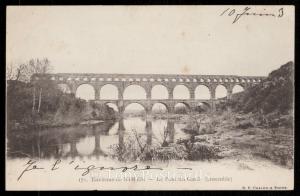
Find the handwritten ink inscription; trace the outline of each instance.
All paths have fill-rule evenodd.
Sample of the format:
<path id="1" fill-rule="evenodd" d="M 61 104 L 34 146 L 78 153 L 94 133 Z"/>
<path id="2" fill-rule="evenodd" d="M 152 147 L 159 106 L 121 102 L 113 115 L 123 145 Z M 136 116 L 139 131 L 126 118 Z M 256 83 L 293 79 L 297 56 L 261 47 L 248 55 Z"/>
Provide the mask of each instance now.
<path id="1" fill-rule="evenodd" d="M 82 171 L 81 176 L 85 176 L 91 172 L 96 170 L 100 171 L 105 170 L 114 170 L 122 172 L 125 172 L 130 170 L 133 171 L 153 170 L 163 170 L 162 168 L 156 167 L 152 167 L 148 165 L 147 165 L 143 167 L 137 165 L 131 166 L 115 167 L 107 166 L 109 167 L 101 166 L 97 166 L 92 164 L 83 166 L 77 163 L 75 167 L 71 166 L 75 164 L 74 160 L 73 162 L 72 160 L 68 165 L 72 167 L 74 171 Z M 18 182 L 24 175 L 24 174 L 29 172 L 47 169 L 51 172 L 52 171 L 59 170 L 62 161 L 61 159 L 57 159 L 50 168 L 41 167 L 38 162 L 34 160 L 30 160 L 24 165 L 25 167 L 22 171 L 17 179 Z M 192 170 L 192 168 L 178 168 L 176 169 L 181 169 Z"/>
<path id="2" fill-rule="evenodd" d="M 232 8 L 228 8 L 223 11 L 220 15 L 220 16 L 224 16 L 233 17 L 233 21 L 232 24 L 236 23 L 237 22 L 244 16 L 252 16 L 265 17 L 269 17 L 280 18 L 284 16 L 284 10 L 285 9 L 281 8 L 274 12 L 266 12 L 266 9 L 264 9 L 264 12 L 258 12 L 252 11 L 252 8 L 250 7 L 246 7 L 242 10 L 240 10 Z"/>

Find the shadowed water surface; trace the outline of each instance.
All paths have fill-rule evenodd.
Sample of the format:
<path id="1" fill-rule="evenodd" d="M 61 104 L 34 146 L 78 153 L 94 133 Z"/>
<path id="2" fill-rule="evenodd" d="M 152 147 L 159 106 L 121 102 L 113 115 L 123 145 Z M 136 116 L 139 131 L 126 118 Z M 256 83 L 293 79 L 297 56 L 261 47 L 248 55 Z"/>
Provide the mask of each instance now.
<path id="1" fill-rule="evenodd" d="M 151 120 L 151 121 L 136 117 L 129 117 L 116 122 L 108 121 L 99 124 L 89 125 L 80 125 L 62 128 L 50 128 L 46 130 L 20 130 L 17 132 L 9 132 L 8 137 L 7 146 L 8 158 L 12 159 L 25 158 L 23 157 L 44 159 L 47 160 L 53 158 L 61 158 L 61 159 L 70 157 L 91 158 L 105 156 L 109 155 L 113 153 L 112 148 L 113 145 L 119 145 L 129 139 L 125 136 L 135 133 L 142 137 L 144 137 L 149 145 L 162 144 L 165 140 L 172 143 L 179 139 L 189 137 L 181 129 L 185 126 L 184 124 L 175 122 L 170 120 Z M 169 132 L 168 136 L 164 135 L 166 130 Z"/>

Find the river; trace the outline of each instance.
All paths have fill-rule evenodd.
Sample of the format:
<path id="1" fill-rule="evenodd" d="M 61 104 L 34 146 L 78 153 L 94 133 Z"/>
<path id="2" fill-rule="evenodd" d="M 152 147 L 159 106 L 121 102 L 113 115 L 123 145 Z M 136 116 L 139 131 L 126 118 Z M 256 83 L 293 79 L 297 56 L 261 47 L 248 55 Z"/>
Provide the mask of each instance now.
<path id="1" fill-rule="evenodd" d="M 25 131 L 21 134 L 9 134 L 8 137 L 7 150 L 9 158 L 15 159 L 28 157 L 29 158 L 48 159 L 57 158 L 61 159 L 71 157 L 89 158 L 113 155 L 113 146 L 123 145 L 127 142 L 132 142 L 137 135 L 140 139 L 140 141 L 148 144 L 149 145 L 161 145 L 165 142 L 172 143 L 179 139 L 189 137 L 181 130 L 185 126 L 183 123 L 175 122 L 172 120 L 163 119 L 153 120 L 145 120 L 144 118 L 136 117 L 129 117 L 115 122 L 107 121 L 98 124 L 90 125 L 81 125 L 59 128 L 51 128 L 44 130 Z M 166 136 L 166 131 L 169 133 Z"/>

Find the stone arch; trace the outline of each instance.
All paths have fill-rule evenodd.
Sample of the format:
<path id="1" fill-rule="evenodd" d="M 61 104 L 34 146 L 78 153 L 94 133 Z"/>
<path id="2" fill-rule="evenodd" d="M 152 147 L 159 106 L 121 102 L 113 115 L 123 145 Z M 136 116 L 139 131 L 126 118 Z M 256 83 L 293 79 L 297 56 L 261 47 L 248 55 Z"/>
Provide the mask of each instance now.
<path id="1" fill-rule="evenodd" d="M 190 99 L 191 95 L 190 91 L 188 87 L 188 86 L 181 84 L 180 85 L 176 85 L 173 89 L 173 99 Z"/>
<path id="2" fill-rule="evenodd" d="M 156 105 L 163 105 L 165 107 L 166 111 L 167 112 L 171 111 L 170 110 L 169 106 L 166 104 L 162 102 L 157 102 L 153 104 L 152 103 L 151 110 L 152 112 L 154 108 Z"/>
<path id="3" fill-rule="evenodd" d="M 127 121 L 127 117 L 131 117 L 130 116 L 134 117 L 138 114 L 138 116 L 144 116 L 146 112 L 145 113 L 145 108 L 142 104 L 133 102 L 135 103 L 130 103 L 125 107 L 123 115 L 125 114 L 125 115 L 122 121 L 119 121 L 119 127 L 121 124 L 121 127 L 125 130 L 130 130 L 130 131 L 134 130 L 136 131 L 145 130 L 147 122 L 142 118 L 138 118 L 134 120 L 134 123 Z M 141 113 L 137 113 L 135 111 L 135 114 L 129 113 L 128 108 L 133 105 L 139 105 L 139 106 L 144 109 L 139 111 Z"/>
<path id="4" fill-rule="evenodd" d="M 166 86 L 159 84 L 155 85 L 151 88 L 151 99 L 167 99 L 169 98 L 169 94 L 168 89 Z"/>
<path id="5" fill-rule="evenodd" d="M 122 113 L 128 113 L 130 109 L 133 110 L 140 110 L 142 107 L 143 111 L 141 111 L 145 114 L 147 111 L 147 107 L 141 103 L 137 102 L 131 102 L 124 105 L 124 112 Z"/>
<path id="6" fill-rule="evenodd" d="M 208 102 L 201 102 L 197 103 L 197 104 L 195 108 L 195 111 L 199 112 L 199 113 L 211 111 L 212 107 L 211 106 Z"/>
<path id="7" fill-rule="evenodd" d="M 191 110 L 191 108 L 189 104 L 185 102 L 179 102 L 175 104 L 174 107 L 174 111 L 175 113 L 178 112 L 178 109 L 175 108 L 179 106 L 177 105 L 184 105 L 186 110 L 186 113 L 189 113 Z M 179 113 L 181 113 L 180 110 Z"/>
<path id="8" fill-rule="evenodd" d="M 86 83 L 82 83 L 84 84 L 80 84 L 76 89 L 76 97 L 87 100 L 94 100 L 95 98 L 95 89 L 93 85 Z"/>
<path id="9" fill-rule="evenodd" d="M 218 98 L 223 98 L 227 96 L 228 91 L 226 87 L 224 85 L 220 84 L 216 86 L 215 91 L 215 96 L 218 100 Z"/>
<path id="10" fill-rule="evenodd" d="M 100 99 L 104 99 L 117 100 L 119 96 L 119 90 L 117 86 L 112 84 L 107 84 L 103 85 L 100 89 Z"/>
<path id="11" fill-rule="evenodd" d="M 195 99 L 209 99 L 211 98 L 211 94 L 210 90 L 208 86 L 201 84 L 203 85 L 198 85 L 195 89 Z"/>
<path id="12" fill-rule="evenodd" d="M 126 99 L 132 100 L 137 99 L 145 99 L 147 98 L 147 94 L 146 89 L 139 85 L 133 84 L 131 85 L 129 85 L 124 89 L 123 94 L 123 98 Z"/>
<path id="13" fill-rule="evenodd" d="M 60 90 L 64 93 L 68 94 L 72 93 L 71 87 L 66 83 L 58 83 L 57 85 L 59 90 Z"/>
<path id="14" fill-rule="evenodd" d="M 244 91 L 245 87 L 244 89 L 244 85 L 238 84 L 237 84 L 233 86 L 232 90 L 232 94 L 238 93 Z"/>

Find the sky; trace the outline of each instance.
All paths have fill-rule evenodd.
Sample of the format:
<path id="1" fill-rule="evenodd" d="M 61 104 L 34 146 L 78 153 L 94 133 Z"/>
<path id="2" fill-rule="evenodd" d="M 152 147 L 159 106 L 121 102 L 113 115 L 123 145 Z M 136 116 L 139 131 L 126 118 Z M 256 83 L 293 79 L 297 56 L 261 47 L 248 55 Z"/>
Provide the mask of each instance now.
<path id="1" fill-rule="evenodd" d="M 32 58 L 42 58 L 47 57 L 50 61 L 55 73 L 146 73 L 236 75 L 265 76 L 270 72 L 286 62 L 294 60 L 294 7 L 284 7 L 284 16 L 280 18 L 252 16 L 244 16 L 237 22 L 232 24 L 234 17 L 227 14 L 219 15 L 228 8 L 235 9 L 236 14 L 242 12 L 245 6 L 148 6 L 29 6 L 9 6 L 7 9 L 6 62 L 14 64 L 25 62 Z M 267 13 L 277 13 L 281 7 L 261 6 L 262 7 L 250 6 L 251 11 Z"/>
<path id="2" fill-rule="evenodd" d="M 289 61 L 294 61 L 294 7 L 283 7 L 284 13 L 282 18 L 251 16 L 244 16 L 232 25 L 235 15 L 227 16 L 234 9 L 235 14 L 243 12 L 246 6 L 89 6 L 8 6 L 7 11 L 6 65 L 23 63 L 32 58 L 48 58 L 53 66 L 53 73 L 123 73 L 136 74 L 140 73 L 149 74 L 153 73 L 166 74 L 198 74 L 254 76 L 266 76 L 271 72 Z M 92 86 L 80 86 L 76 92 L 76 96 L 87 100 L 95 98 Z M 123 95 L 125 99 L 137 99 L 146 97 L 144 89 L 128 88 Z M 278 14 L 279 6 L 250 6 L 250 12 Z M 183 99 L 190 97 L 188 90 L 184 86 L 174 89 L 174 98 Z M 117 98 L 117 90 L 113 88 L 107 88 L 100 91 L 100 98 Z M 196 98 L 209 98 L 210 94 L 207 89 L 199 89 L 195 94 Z M 163 98 L 168 93 L 163 89 L 154 89 L 153 98 Z M 223 88 L 216 90 L 216 98 L 225 97 L 228 92 Z M 220 16 L 226 9 L 226 13 Z"/>

